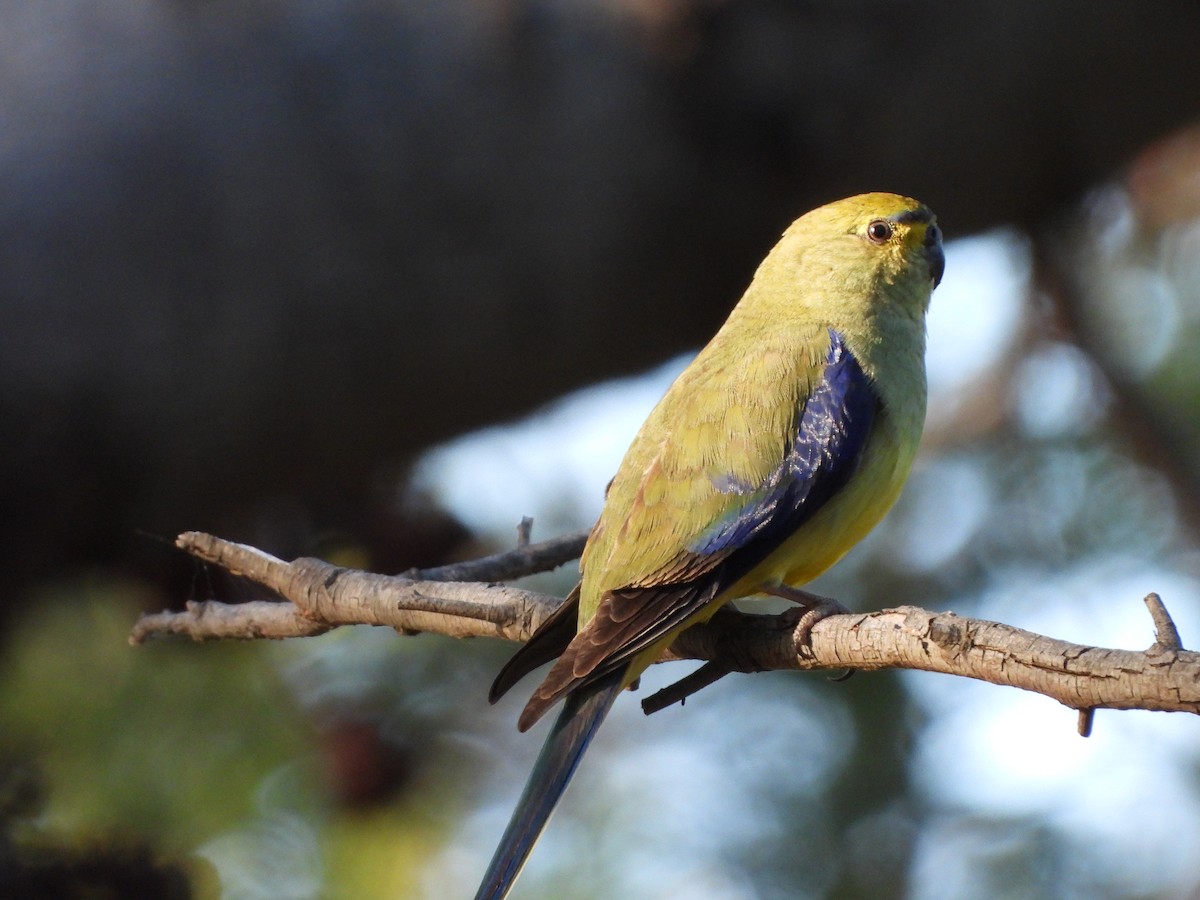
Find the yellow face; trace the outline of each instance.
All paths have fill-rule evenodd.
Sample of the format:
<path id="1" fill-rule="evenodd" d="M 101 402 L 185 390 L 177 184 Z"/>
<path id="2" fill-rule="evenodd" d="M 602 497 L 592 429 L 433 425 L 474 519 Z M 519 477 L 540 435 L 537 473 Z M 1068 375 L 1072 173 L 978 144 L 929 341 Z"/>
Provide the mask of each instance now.
<path id="1" fill-rule="evenodd" d="M 883 253 L 885 269 L 891 270 L 893 279 L 913 267 L 923 268 L 934 288 L 940 283 L 945 265 L 941 234 L 935 216 L 929 208 L 913 199 L 891 194 L 865 194 L 830 206 L 843 208 L 847 231 Z"/>
<path id="2" fill-rule="evenodd" d="M 807 308 L 806 317 L 826 317 L 831 324 L 852 328 L 856 319 L 890 309 L 916 321 L 923 321 L 933 289 L 941 279 L 945 265 L 940 229 L 931 210 L 916 200 L 890 193 L 874 193 L 850 197 L 813 210 L 794 222 L 757 272 L 756 283 L 744 301 L 774 311 L 790 308 Z"/>

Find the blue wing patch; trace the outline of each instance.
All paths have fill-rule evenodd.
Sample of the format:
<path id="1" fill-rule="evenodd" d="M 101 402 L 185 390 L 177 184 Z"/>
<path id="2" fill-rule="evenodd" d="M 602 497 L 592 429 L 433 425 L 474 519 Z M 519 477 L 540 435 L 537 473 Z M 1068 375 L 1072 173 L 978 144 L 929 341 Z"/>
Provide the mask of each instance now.
<path id="1" fill-rule="evenodd" d="M 878 401 L 874 388 L 838 332 L 830 328 L 830 347 L 823 376 L 799 415 L 796 430 L 782 462 L 763 484 L 754 487 L 725 483 L 717 489 L 746 495 L 746 502 L 710 527 L 687 548 L 690 553 L 709 557 L 745 556 L 735 568 L 747 572 L 783 539 L 811 518 L 846 482 L 856 470 L 874 422 Z M 752 552 L 760 547 L 767 552 Z"/>
<path id="2" fill-rule="evenodd" d="M 839 491 L 858 468 L 879 408 L 879 396 L 838 332 L 830 328 L 830 346 L 822 379 L 797 414 L 795 431 L 780 464 L 761 485 L 745 485 L 731 478 L 714 485 L 720 491 L 743 496 L 743 502 L 700 536 L 651 583 L 608 591 L 588 624 L 570 642 L 521 715 L 522 728 L 527 727 L 563 694 L 622 668 L 630 658 L 678 626 L 756 566 Z M 513 673 L 527 670 L 517 665 Z"/>

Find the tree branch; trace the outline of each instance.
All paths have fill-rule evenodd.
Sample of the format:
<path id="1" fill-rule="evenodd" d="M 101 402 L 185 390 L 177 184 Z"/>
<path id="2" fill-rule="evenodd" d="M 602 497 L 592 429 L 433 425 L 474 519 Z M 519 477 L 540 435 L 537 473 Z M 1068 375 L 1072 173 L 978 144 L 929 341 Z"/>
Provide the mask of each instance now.
<path id="1" fill-rule="evenodd" d="M 647 713 L 679 701 L 727 673 L 776 670 L 909 668 L 958 675 L 1041 693 L 1081 712 L 1080 729 L 1090 728 L 1091 711 L 1098 708 L 1200 712 L 1200 653 L 1183 650 L 1170 617 L 1157 594 L 1146 597 L 1156 628 L 1156 642 L 1144 652 L 1075 645 L 1002 624 L 907 606 L 864 614 L 834 615 L 815 623 L 805 640 L 799 607 L 776 615 L 747 614 L 726 607 L 709 622 L 689 629 L 678 638 L 665 658 L 706 660 L 708 665 L 643 702 Z M 426 632 L 458 637 L 488 636 L 523 642 L 562 600 L 495 582 L 500 572 L 506 578 L 551 568 L 569 559 L 584 537 L 576 534 L 451 567 L 390 576 L 340 568 L 310 557 L 286 563 L 257 549 L 194 531 L 179 536 L 176 544 L 194 556 L 263 585 L 285 599 L 231 605 L 213 601 L 187 603 L 185 611 L 143 615 L 129 638 L 134 645 L 158 634 L 183 634 L 196 640 L 284 638 L 315 635 L 344 624 L 386 625 L 406 634 Z M 480 582 L 436 580 L 470 571 Z"/>
<path id="2" fill-rule="evenodd" d="M 518 529 L 518 544 L 515 549 L 490 556 L 423 570 L 411 569 L 401 575 L 406 579 L 430 581 L 505 581 L 550 570 L 580 557 L 589 532 L 584 530 L 536 544 L 529 543 L 530 519 L 523 519 Z"/>
<path id="3" fill-rule="evenodd" d="M 428 632 L 457 637 L 487 636 L 523 642 L 562 600 L 501 584 L 435 580 L 467 569 L 492 581 L 491 571 L 513 572 L 513 557 L 526 560 L 531 572 L 555 567 L 547 562 L 570 538 L 524 547 L 462 566 L 414 573 L 424 577 L 388 576 L 341 568 L 315 558 L 299 558 L 289 564 L 255 548 L 194 531 L 178 536 L 175 544 L 193 556 L 268 588 L 289 602 L 264 602 L 230 605 L 212 601 L 189 603 L 185 611 L 144 615 L 136 624 L 129 640 L 136 645 L 155 633 L 185 634 L 196 640 L 225 639 L 278 639 L 318 634 L 335 626 L 359 624 L 384 625 L 409 634 Z M 266 615 L 264 607 L 279 607 Z"/>

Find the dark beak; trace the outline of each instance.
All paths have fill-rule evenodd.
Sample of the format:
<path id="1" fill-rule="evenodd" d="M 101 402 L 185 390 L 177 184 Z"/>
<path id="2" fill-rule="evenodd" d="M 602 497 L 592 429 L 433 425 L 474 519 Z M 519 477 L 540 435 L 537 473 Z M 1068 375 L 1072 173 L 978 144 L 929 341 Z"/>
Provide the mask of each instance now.
<path id="1" fill-rule="evenodd" d="M 927 227 L 923 244 L 924 253 L 935 289 L 940 283 L 944 274 L 945 260 L 940 229 L 936 223 L 931 223 Z"/>

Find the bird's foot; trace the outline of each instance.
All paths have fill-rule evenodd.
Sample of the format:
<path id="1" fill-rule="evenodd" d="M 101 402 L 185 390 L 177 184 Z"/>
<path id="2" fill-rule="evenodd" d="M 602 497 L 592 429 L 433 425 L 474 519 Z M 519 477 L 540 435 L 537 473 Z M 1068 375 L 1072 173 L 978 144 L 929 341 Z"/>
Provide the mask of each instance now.
<path id="1" fill-rule="evenodd" d="M 782 584 L 778 584 L 764 588 L 764 593 L 796 603 L 804 610 L 798 621 L 794 632 L 797 646 L 811 650 L 811 632 L 813 627 L 824 618 L 836 615 L 850 614 L 851 611 L 836 600 Z"/>

